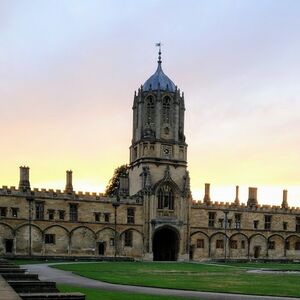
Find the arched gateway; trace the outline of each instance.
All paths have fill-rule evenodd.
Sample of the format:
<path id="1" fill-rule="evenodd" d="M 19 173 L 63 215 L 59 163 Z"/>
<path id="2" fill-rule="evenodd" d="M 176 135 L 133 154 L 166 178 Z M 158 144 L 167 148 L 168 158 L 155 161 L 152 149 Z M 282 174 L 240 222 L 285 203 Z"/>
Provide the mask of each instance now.
<path id="1" fill-rule="evenodd" d="M 173 229 L 169 227 L 164 227 L 156 230 L 154 234 L 153 241 L 153 260 L 156 261 L 177 261 L 179 248 L 179 236 L 177 230 Z"/>

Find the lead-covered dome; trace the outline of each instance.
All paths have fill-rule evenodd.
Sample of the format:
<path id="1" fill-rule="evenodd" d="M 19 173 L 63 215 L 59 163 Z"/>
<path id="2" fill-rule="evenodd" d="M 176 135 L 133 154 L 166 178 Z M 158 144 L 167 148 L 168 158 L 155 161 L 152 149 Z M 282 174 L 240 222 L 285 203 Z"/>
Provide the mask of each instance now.
<path id="1" fill-rule="evenodd" d="M 161 67 L 161 62 L 159 62 L 158 65 L 156 72 L 144 83 L 143 88 L 144 91 L 155 90 L 159 90 L 157 89 L 168 91 L 175 92 L 176 88 L 175 84 L 172 81 L 167 75 L 165 75 Z"/>
<path id="2" fill-rule="evenodd" d="M 161 90 L 167 91 L 174 92 L 176 91 L 176 87 L 175 85 L 170 78 L 166 75 L 164 73 L 161 66 L 162 63 L 161 58 L 161 43 L 157 43 L 156 46 L 160 46 L 159 47 L 158 66 L 156 72 L 144 83 L 143 88 L 144 91 L 156 90 L 160 89 Z"/>

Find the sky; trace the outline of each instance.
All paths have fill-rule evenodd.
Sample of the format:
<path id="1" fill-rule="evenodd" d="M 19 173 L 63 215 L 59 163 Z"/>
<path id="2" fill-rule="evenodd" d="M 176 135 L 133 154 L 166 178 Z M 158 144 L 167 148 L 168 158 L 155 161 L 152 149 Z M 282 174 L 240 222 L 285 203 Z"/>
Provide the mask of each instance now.
<path id="1" fill-rule="evenodd" d="M 28 1 L 2 0 L 0 6 L 0 185 L 18 186 L 20 165 L 30 166 L 31 187 L 63 189 L 65 184 L 65 170 L 73 170 L 74 189 L 81 191 L 103 191 L 115 168 L 129 161 L 129 151 L 132 129 L 132 106 L 134 92 L 155 72 L 157 61 L 156 43 L 162 41 L 163 70 L 185 94 L 186 113 L 185 118 L 185 132 L 188 145 L 188 166 L 190 173 L 193 198 L 202 200 L 205 182 L 211 183 L 212 201 L 234 201 L 235 185 L 240 185 L 241 202 L 247 202 L 248 186 L 258 187 L 258 200 L 260 204 L 281 205 L 283 189 L 288 189 L 290 206 L 300 206 L 300 141 L 299 137 L 300 127 L 300 0 L 250 0 L 236 1 L 230 0 L 144 1 L 134 0 L 91 1 L 66 0 Z"/>

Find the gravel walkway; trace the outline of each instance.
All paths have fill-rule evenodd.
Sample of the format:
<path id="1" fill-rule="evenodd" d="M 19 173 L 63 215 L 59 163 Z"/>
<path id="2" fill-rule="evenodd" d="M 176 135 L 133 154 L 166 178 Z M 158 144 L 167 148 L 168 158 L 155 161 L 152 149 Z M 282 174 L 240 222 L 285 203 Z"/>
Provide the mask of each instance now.
<path id="1" fill-rule="evenodd" d="M 96 288 L 104 290 L 118 291 L 121 292 L 139 293 L 155 295 L 177 296 L 185 299 L 189 298 L 200 299 L 210 299 L 217 300 L 215 299 L 234 300 L 291 300 L 300 299 L 300 298 L 279 297 L 261 296 L 245 295 L 237 294 L 221 293 L 207 292 L 191 291 L 171 289 L 156 288 L 125 285 L 108 283 L 91 279 L 85 278 L 68 271 L 64 271 L 48 267 L 52 264 L 31 264 L 22 266 L 27 269 L 29 273 L 34 273 L 38 274 L 41 280 L 56 281 L 57 283 L 61 283 L 88 288 Z"/>

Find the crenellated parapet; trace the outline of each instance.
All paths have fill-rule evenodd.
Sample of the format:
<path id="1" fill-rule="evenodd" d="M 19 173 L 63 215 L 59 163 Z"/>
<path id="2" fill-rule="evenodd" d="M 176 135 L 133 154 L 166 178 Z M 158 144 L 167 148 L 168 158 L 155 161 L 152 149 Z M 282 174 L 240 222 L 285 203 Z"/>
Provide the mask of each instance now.
<path id="1" fill-rule="evenodd" d="M 300 212 L 300 207 L 296 207 L 282 208 L 281 206 L 271 205 L 259 205 L 252 207 L 250 207 L 243 203 L 236 205 L 235 203 L 225 202 L 217 202 L 219 201 L 212 202 L 208 205 L 202 201 L 199 201 L 193 200 L 191 208 L 194 209 L 216 210 L 225 210 L 227 209 L 237 211 L 258 212 L 279 213 L 286 213 L 299 214 Z"/>
<path id="2" fill-rule="evenodd" d="M 6 196 L 14 197 L 40 199 L 38 200 L 47 199 L 53 199 L 75 201 L 86 201 L 101 202 L 105 203 L 109 202 L 110 203 L 116 201 L 116 198 L 106 197 L 103 193 L 99 193 L 93 192 L 94 193 L 79 191 L 75 191 L 71 194 L 63 190 L 55 189 L 34 188 L 30 190 L 25 190 L 17 188 L 14 186 L 9 187 L 7 186 L 3 186 L 0 189 L 0 196 Z M 120 200 L 121 203 L 130 203 L 135 204 L 139 202 L 136 199 L 128 197 L 122 197 Z"/>
<path id="3" fill-rule="evenodd" d="M 300 214 L 300 207 L 289 207 L 287 197 L 287 190 L 283 190 L 283 198 L 281 206 L 275 205 L 258 204 L 257 195 L 257 188 L 253 187 L 249 187 L 249 195 L 248 199 L 247 204 L 243 203 L 240 203 L 239 194 L 239 186 L 236 186 L 236 191 L 235 200 L 232 202 L 225 202 L 211 201 L 210 190 L 210 184 L 206 183 L 205 186 L 205 193 L 203 201 L 197 200 L 192 200 L 192 208 L 197 209 L 202 208 L 200 209 L 213 210 L 233 210 L 237 211 L 258 212 L 279 213 L 283 213 Z"/>

